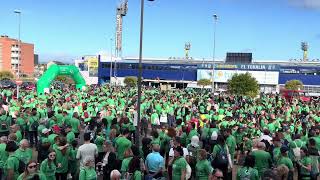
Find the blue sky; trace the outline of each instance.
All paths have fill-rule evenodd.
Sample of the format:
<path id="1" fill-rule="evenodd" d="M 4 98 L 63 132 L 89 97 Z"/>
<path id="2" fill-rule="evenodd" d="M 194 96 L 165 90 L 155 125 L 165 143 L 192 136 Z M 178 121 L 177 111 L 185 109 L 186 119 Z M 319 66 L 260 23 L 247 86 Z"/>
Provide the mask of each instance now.
<path id="1" fill-rule="evenodd" d="M 320 58 L 320 0 L 157 0 L 153 2 L 145 2 L 144 57 L 160 57 L 167 58 L 172 56 L 179 57 L 184 57 L 184 43 L 189 41 L 192 45 L 190 55 L 195 58 L 212 58 L 213 40 L 213 21 L 212 16 L 215 12 L 219 17 L 217 28 L 217 48 L 216 52 L 217 58 L 225 58 L 226 52 L 252 52 L 255 60 L 287 60 L 291 58 L 300 58 L 302 54 L 300 47 L 300 41 L 307 41 L 310 47 L 309 54 L 310 58 Z M 115 9 L 119 0 L 2 0 L 0 8 L 0 34 L 5 34 L 17 38 L 17 16 L 13 13 L 13 9 L 20 9 L 22 13 L 22 41 L 35 43 L 35 50 L 39 55 L 41 60 L 67 60 L 89 54 L 95 54 L 100 51 L 110 51 L 110 39 L 115 33 Z M 123 30 L 123 56 L 137 57 L 139 44 L 139 22 L 140 5 L 139 0 L 129 0 L 129 10 L 127 15 L 124 19 Z"/>

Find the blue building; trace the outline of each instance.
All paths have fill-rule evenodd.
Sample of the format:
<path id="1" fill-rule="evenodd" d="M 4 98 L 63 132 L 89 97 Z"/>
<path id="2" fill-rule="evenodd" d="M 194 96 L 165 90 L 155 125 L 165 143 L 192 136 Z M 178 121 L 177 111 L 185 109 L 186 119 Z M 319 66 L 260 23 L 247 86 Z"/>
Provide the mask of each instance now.
<path id="1" fill-rule="evenodd" d="M 255 62 L 251 64 L 226 64 L 221 61 L 217 61 L 214 66 L 214 76 L 216 89 L 226 89 L 227 81 L 233 74 L 249 72 L 255 77 L 260 85 L 261 91 L 268 92 L 279 92 L 279 89 L 288 81 L 294 79 L 301 80 L 304 84 L 304 90 L 310 93 L 320 93 L 320 62 L 314 62 L 293 63 L 289 62 Z M 148 85 L 157 86 L 165 84 L 169 85 L 173 88 L 197 87 L 196 81 L 203 78 L 212 79 L 212 62 L 204 60 L 163 59 L 144 59 L 142 67 L 143 71 L 142 75 L 144 84 Z M 99 61 L 98 78 L 98 83 L 110 82 L 110 79 L 114 82 L 120 84 L 126 76 L 138 76 L 138 59 L 118 59 L 117 62 L 104 61 Z M 111 78 L 110 77 L 110 73 L 111 67 L 112 65 Z"/>

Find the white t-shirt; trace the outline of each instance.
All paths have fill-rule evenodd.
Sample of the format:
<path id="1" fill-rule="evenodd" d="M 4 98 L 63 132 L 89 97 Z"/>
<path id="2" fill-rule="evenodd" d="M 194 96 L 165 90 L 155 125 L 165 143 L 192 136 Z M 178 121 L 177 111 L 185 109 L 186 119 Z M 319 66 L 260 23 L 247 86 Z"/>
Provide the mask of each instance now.
<path id="1" fill-rule="evenodd" d="M 98 150 L 96 144 L 91 143 L 89 144 L 84 144 L 80 146 L 77 152 L 77 154 L 76 158 L 80 160 L 80 167 L 83 167 L 84 165 L 84 160 L 88 157 L 93 158 L 91 159 L 95 159 L 95 155 L 96 157 L 98 153 Z"/>
<path id="2" fill-rule="evenodd" d="M 185 159 L 187 156 L 189 156 L 189 152 L 188 152 L 187 148 L 183 148 L 183 155 Z M 169 157 L 173 157 L 174 156 L 174 152 L 173 148 L 170 148 L 169 155 Z"/>

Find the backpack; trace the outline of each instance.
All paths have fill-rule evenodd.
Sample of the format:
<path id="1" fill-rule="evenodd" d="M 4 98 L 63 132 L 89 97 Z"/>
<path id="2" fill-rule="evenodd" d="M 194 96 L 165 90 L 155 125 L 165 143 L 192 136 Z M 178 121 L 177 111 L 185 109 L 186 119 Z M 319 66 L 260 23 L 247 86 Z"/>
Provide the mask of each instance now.
<path id="1" fill-rule="evenodd" d="M 227 151 L 219 145 L 220 146 L 220 150 L 216 155 L 211 163 L 214 168 L 223 169 L 224 169 L 228 168 L 228 164 L 229 164 L 228 158 Z"/>
<path id="2" fill-rule="evenodd" d="M 199 152 L 200 147 L 195 147 L 191 145 L 188 145 L 187 149 L 189 153 L 189 162 L 190 166 L 194 168 L 197 162 L 198 150 Z"/>
<path id="3" fill-rule="evenodd" d="M 301 159 L 301 152 L 300 151 L 301 147 L 298 147 L 295 141 L 293 141 L 293 142 L 295 146 L 295 148 L 293 148 L 293 153 L 296 159 L 299 160 Z"/>
<path id="4" fill-rule="evenodd" d="M 26 167 L 26 164 L 21 160 L 17 157 L 16 156 L 12 156 L 16 158 L 17 158 L 19 162 L 18 167 L 18 171 L 20 174 L 24 172 Z"/>
<path id="5" fill-rule="evenodd" d="M 250 168 L 246 169 L 248 168 L 244 169 L 242 169 L 240 173 L 240 178 L 238 179 L 243 180 L 251 180 L 251 169 Z"/>
<path id="6" fill-rule="evenodd" d="M 215 141 L 216 139 L 217 141 L 218 133 L 215 131 L 213 131 L 211 135 L 211 140 Z"/>

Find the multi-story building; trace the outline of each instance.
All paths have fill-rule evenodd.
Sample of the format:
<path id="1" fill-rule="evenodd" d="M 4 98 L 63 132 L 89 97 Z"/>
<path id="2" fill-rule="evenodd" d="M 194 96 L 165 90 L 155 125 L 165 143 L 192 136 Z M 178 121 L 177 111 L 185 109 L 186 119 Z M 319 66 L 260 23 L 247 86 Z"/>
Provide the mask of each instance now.
<path id="1" fill-rule="evenodd" d="M 19 48 L 19 41 L 15 39 L 10 38 L 7 36 L 2 36 L 4 35 L 0 36 L 0 71 L 5 70 L 11 71 L 15 76 L 18 72 L 18 66 L 20 69 L 20 75 L 26 74 L 27 75 L 32 75 L 34 72 L 34 46 L 33 44 L 21 42 Z M 20 58 L 20 62 L 19 64 L 19 60 Z"/>

